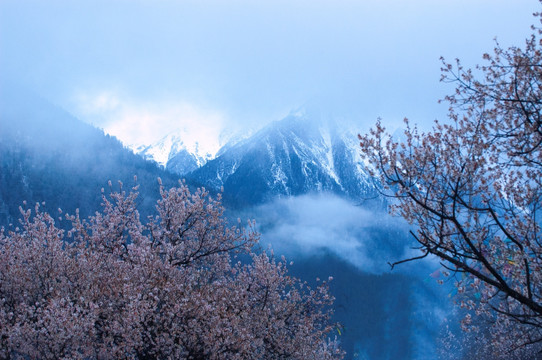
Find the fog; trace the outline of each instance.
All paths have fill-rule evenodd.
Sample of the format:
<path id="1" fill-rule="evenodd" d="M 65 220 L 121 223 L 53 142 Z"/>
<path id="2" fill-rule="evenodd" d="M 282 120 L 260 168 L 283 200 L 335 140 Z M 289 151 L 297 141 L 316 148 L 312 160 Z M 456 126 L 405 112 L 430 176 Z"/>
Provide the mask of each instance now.
<path id="1" fill-rule="evenodd" d="M 480 62 L 482 54 L 492 49 L 494 36 L 505 46 L 521 43 L 528 33 L 539 3 L 535 0 L 464 0 L 444 1 L 422 0 L 254 1 L 236 0 L 227 2 L 215 0 L 191 1 L 122 1 L 2 0 L 0 4 L 0 82 L 12 78 L 81 119 L 104 129 L 127 143 L 148 143 L 170 132 L 173 127 L 190 127 L 195 123 L 208 128 L 252 128 L 283 117 L 293 109 L 315 99 L 343 112 L 363 123 L 373 123 L 379 115 L 387 121 L 400 121 L 406 116 L 417 122 L 428 122 L 446 115 L 446 107 L 437 105 L 437 100 L 454 90 L 448 85 L 439 83 L 441 55 L 451 61 L 457 56 L 470 66 Z M 202 141 L 216 137 L 214 129 Z"/>
<path id="2" fill-rule="evenodd" d="M 263 243 L 271 244 L 275 252 L 296 257 L 302 256 L 309 257 L 324 253 L 332 253 L 364 272 L 374 274 L 382 274 L 390 271 L 390 263 L 418 254 L 412 249 L 415 245 L 408 232 L 410 227 L 400 218 L 391 216 L 384 209 L 373 206 L 370 210 L 351 201 L 332 194 L 324 193 L 282 198 L 257 207 L 248 213 L 256 219 Z M 432 260 L 423 261 L 424 266 L 439 266 Z M 413 271 L 410 265 L 404 265 L 404 271 Z M 396 271 L 402 272 L 399 266 Z"/>

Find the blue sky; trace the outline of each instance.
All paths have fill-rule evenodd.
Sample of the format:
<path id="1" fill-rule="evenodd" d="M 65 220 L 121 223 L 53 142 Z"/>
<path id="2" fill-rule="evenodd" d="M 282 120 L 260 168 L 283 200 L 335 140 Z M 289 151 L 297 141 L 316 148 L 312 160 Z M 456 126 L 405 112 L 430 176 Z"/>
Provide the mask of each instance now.
<path id="1" fill-rule="evenodd" d="M 291 110 L 308 103 L 317 103 L 334 113 L 351 118 L 364 130 L 379 116 L 392 123 L 406 116 L 415 122 L 426 123 L 445 114 L 445 108 L 436 101 L 454 89 L 439 82 L 441 55 L 452 61 L 456 56 L 469 65 L 479 63 L 483 52 L 492 51 L 494 36 L 505 46 L 520 43 L 530 33 L 529 26 L 536 20 L 530 15 L 541 7 L 537 0 L 317 0 L 201 1 L 137 0 L 50 1 L 0 0 L 0 81 L 16 80 L 84 120 L 107 130 L 128 143 L 148 143 L 178 127 L 215 140 L 223 129 L 253 128 L 284 116 Z"/>

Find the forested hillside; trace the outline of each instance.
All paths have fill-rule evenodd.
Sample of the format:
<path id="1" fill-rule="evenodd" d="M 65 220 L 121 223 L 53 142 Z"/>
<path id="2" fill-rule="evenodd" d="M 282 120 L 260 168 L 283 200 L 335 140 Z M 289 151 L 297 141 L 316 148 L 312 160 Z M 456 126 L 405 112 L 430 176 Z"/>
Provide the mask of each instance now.
<path id="1" fill-rule="evenodd" d="M 157 178 L 161 177 L 165 185 L 176 185 L 178 177 L 159 169 L 155 164 L 146 161 L 125 148 L 116 138 L 106 135 L 102 131 L 80 121 L 61 109 L 41 98 L 14 85 L 2 84 L 0 91 L 0 226 L 15 222 L 20 217 L 19 206 L 25 201 L 30 204 L 37 202 L 46 202 L 45 209 L 55 215 L 59 206 L 65 212 L 73 213 L 77 207 L 83 216 L 89 215 L 100 208 L 102 187 L 108 191 L 108 181 L 111 180 L 114 188 L 118 189 L 117 181 L 122 181 L 126 187 L 133 187 L 135 175 L 140 188 L 139 209 L 145 214 L 152 210 L 154 201 L 158 196 Z"/>

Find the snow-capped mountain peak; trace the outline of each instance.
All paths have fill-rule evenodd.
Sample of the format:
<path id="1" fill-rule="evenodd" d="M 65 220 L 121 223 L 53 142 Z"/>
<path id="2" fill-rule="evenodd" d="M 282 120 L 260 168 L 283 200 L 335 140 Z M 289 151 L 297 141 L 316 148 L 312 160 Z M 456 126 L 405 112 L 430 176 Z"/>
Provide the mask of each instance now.
<path id="1" fill-rule="evenodd" d="M 331 115 L 313 108 L 309 111 L 302 108 L 293 111 L 283 119 L 269 124 L 253 134 L 242 136 L 227 134 L 228 143 L 220 149 L 218 141 L 211 148 L 208 143 L 203 143 L 185 133 L 177 131 L 169 134 L 151 146 L 135 148 L 134 150 L 146 158 L 153 160 L 170 171 L 190 178 L 210 189 L 217 190 L 223 188 L 233 202 L 257 203 L 278 196 L 286 196 L 325 191 L 343 194 L 348 197 L 360 199 L 373 196 L 375 191 L 367 166 L 361 157 L 356 131 L 342 121 L 338 121 Z"/>
<path id="2" fill-rule="evenodd" d="M 139 154 L 145 158 L 156 162 L 161 166 L 182 175 L 190 172 L 204 165 L 210 160 L 214 158 L 220 147 L 218 142 L 213 142 L 212 139 L 202 139 L 209 141 L 204 142 L 191 136 L 187 131 L 178 130 L 168 134 L 155 143 L 147 146 L 143 145 L 132 147 L 133 151 Z"/>
<path id="3" fill-rule="evenodd" d="M 217 157 L 188 176 L 212 189 L 223 189 L 237 203 L 256 203 L 281 195 L 297 195 L 312 192 L 328 191 L 342 194 L 354 198 L 370 197 L 375 190 L 366 167 L 361 158 L 356 132 L 342 126 L 332 118 L 321 114 L 310 114 L 301 110 L 292 113 L 282 120 L 270 124 L 249 138 L 245 139 L 222 151 Z"/>

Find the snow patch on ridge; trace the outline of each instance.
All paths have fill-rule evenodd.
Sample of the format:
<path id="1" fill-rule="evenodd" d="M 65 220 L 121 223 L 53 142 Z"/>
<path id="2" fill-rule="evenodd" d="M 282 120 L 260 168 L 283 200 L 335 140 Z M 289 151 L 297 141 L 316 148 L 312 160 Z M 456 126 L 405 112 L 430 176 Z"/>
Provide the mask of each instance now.
<path id="1" fill-rule="evenodd" d="M 323 145 L 324 159 L 322 159 L 321 164 L 329 176 L 342 188 L 341 181 L 337 175 L 335 169 L 335 164 L 333 156 L 333 147 L 331 134 L 328 127 L 324 128 L 321 128 L 320 131 L 323 141 Z"/>

